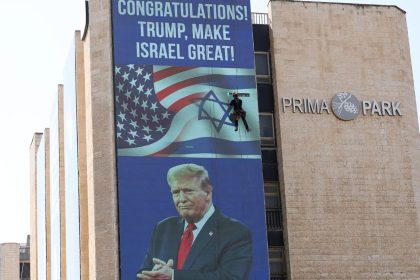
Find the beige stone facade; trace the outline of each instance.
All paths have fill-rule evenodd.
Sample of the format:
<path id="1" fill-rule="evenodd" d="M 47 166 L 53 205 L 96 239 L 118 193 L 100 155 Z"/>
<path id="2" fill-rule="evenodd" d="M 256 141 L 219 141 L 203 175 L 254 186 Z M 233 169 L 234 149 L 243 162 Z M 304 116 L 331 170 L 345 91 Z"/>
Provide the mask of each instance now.
<path id="1" fill-rule="evenodd" d="M 419 198 L 418 160 L 419 136 L 405 12 L 394 6 L 377 6 L 286 1 L 271 1 L 271 37 L 276 103 L 278 110 L 276 114 L 279 149 L 279 160 L 282 177 L 281 187 L 289 279 L 420 279 Z M 344 91 L 351 92 L 361 100 L 386 100 L 401 101 L 402 116 L 361 115 L 353 121 L 341 121 L 332 114 L 294 113 L 290 110 L 282 111 L 282 98 L 305 98 L 330 100 L 337 93 Z"/>
<path id="2" fill-rule="evenodd" d="M 30 245 L 32 253 L 30 257 L 31 259 L 30 261 L 32 265 L 31 274 L 31 279 L 36 280 L 38 279 L 37 275 L 37 215 L 36 206 L 37 208 L 36 181 L 36 173 L 37 151 L 41 141 L 42 137 L 42 133 L 35 133 L 32 140 L 29 151 L 30 155 L 30 231 L 31 237 Z"/>
<path id="3" fill-rule="evenodd" d="M 43 133 L 45 148 L 45 189 L 45 197 L 46 201 L 45 218 L 46 240 L 46 253 L 47 257 L 46 264 L 46 274 L 47 280 L 51 280 L 51 221 L 51 206 L 49 202 L 51 197 L 50 182 L 50 137 L 49 130 L 50 129 L 46 128 Z M 32 253 L 31 256 L 32 258 Z"/>
<path id="4" fill-rule="evenodd" d="M 100 0 L 89 1 L 89 26 L 84 43 L 86 122 L 86 128 L 87 182 L 89 236 L 89 279 L 119 279 L 118 249 L 117 201 L 116 188 L 116 166 L 114 124 L 113 79 L 111 24 L 111 12 L 110 1 Z"/>
<path id="5" fill-rule="evenodd" d="M 0 245 L 0 280 L 19 280 L 19 251 L 20 245 L 17 243 L 5 243 Z"/>
<path id="6" fill-rule="evenodd" d="M 31 238 L 29 246 L 30 250 L 30 258 L 31 270 L 30 268 L 31 279 L 39 279 L 38 274 L 38 250 L 37 227 L 40 226 L 45 227 L 46 241 L 45 247 L 47 257 L 46 262 L 46 275 L 47 279 L 51 279 L 51 222 L 50 203 L 45 203 L 45 223 L 43 223 L 37 220 L 37 186 L 36 182 L 37 174 L 37 165 L 36 165 L 38 154 L 38 149 L 42 139 L 44 140 L 45 150 L 45 174 L 45 202 L 50 202 L 50 175 L 49 171 L 50 167 L 49 162 L 50 162 L 49 153 L 50 153 L 49 146 L 49 130 L 47 127 L 43 133 L 36 133 L 34 134 L 30 148 L 30 216 L 31 220 L 30 233 Z"/>
<path id="7" fill-rule="evenodd" d="M 58 117 L 59 133 L 58 137 L 59 145 L 59 185 L 60 207 L 60 247 L 60 263 L 61 267 L 60 271 L 62 280 L 67 279 L 66 264 L 67 264 L 66 259 L 66 210 L 65 203 L 66 199 L 65 188 L 65 170 L 64 147 L 65 143 L 64 138 L 64 87 L 61 83 L 58 87 Z"/>
<path id="8" fill-rule="evenodd" d="M 88 202 L 87 176 L 86 149 L 86 116 L 85 83 L 84 60 L 84 47 L 80 31 L 75 31 L 76 61 L 76 87 L 77 97 L 76 101 L 78 110 L 77 111 L 78 149 L 79 187 L 79 196 L 80 202 L 79 206 L 80 228 L 80 247 L 81 253 L 80 257 L 81 267 L 81 279 L 85 280 L 89 279 L 89 231 Z"/>

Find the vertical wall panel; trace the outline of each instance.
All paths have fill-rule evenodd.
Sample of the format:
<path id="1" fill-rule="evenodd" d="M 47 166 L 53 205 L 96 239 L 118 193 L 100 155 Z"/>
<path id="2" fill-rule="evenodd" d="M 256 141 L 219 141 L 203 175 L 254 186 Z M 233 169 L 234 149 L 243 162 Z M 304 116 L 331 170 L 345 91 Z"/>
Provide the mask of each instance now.
<path id="1" fill-rule="evenodd" d="M 39 146 L 39 144 L 43 136 L 42 133 L 35 133 L 32 140 L 30 148 L 30 236 L 31 234 L 30 244 L 31 252 L 30 257 L 30 261 L 32 268 L 30 272 L 32 280 L 37 280 L 37 255 L 38 257 L 37 248 L 37 186 L 37 153 Z"/>
<path id="2" fill-rule="evenodd" d="M 60 160 L 59 149 L 59 122 L 58 95 L 57 95 L 54 102 L 50 120 L 50 196 L 51 226 L 51 279 L 56 280 L 61 279 L 61 245 L 60 222 L 60 181 L 59 171 L 60 167 L 59 164 Z"/>
<path id="3" fill-rule="evenodd" d="M 75 54 L 76 50 L 74 41 L 72 41 L 64 72 L 65 81 L 64 79 L 64 138 L 65 142 L 64 146 L 65 190 L 65 201 L 66 225 L 65 229 L 66 233 L 66 269 L 67 279 L 75 280 L 80 279 L 80 244 L 79 205 L 78 152 L 77 118 L 76 93 L 76 72 L 75 65 L 76 61 Z"/>
<path id="4" fill-rule="evenodd" d="M 36 206 L 37 219 L 37 276 L 39 280 L 46 280 L 47 278 L 46 268 L 47 268 L 46 261 L 47 263 L 46 236 L 46 192 L 45 151 L 45 140 L 46 139 L 42 138 L 38 149 L 37 156 L 37 165 L 36 175 L 37 181 L 37 208 Z"/>

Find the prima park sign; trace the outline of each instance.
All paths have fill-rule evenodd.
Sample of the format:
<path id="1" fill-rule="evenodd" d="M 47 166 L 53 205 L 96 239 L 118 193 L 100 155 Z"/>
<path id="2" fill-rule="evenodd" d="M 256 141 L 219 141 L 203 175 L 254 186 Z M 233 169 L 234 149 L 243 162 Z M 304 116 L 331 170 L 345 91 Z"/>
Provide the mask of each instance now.
<path id="1" fill-rule="evenodd" d="M 338 119 L 347 121 L 355 119 L 362 111 L 362 115 L 393 116 L 402 116 L 399 106 L 400 106 L 400 101 L 365 101 L 367 100 L 359 101 L 354 94 L 347 92 L 340 92 L 333 97 L 330 103 L 323 99 L 295 98 L 288 98 L 284 97 L 281 99 L 282 103 L 283 113 L 290 111 L 294 113 L 315 114 L 330 114 L 331 110 Z"/>

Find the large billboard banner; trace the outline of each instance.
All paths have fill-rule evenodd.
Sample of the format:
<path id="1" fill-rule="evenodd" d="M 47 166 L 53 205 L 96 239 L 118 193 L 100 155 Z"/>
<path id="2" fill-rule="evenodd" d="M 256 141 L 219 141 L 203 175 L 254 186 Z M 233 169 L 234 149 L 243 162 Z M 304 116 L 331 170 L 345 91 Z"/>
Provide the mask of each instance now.
<path id="1" fill-rule="evenodd" d="M 249 0 L 213 0 L 209 1 L 185 0 L 173 1 L 113 0 L 114 91 L 115 97 L 115 122 L 118 162 L 119 227 L 121 279 L 172 277 L 177 280 L 191 279 L 269 279 L 261 159 L 250 6 Z"/>

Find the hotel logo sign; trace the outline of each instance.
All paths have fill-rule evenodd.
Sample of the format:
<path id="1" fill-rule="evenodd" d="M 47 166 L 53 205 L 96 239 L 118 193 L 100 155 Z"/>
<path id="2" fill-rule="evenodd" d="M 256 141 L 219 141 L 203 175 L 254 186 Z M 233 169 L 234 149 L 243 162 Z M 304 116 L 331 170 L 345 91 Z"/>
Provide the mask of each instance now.
<path id="1" fill-rule="evenodd" d="M 341 92 L 336 94 L 335 94 L 330 103 L 323 99 L 297 98 L 292 98 L 284 97 L 281 99 L 282 103 L 283 113 L 290 111 L 294 113 L 315 114 L 330 114 L 331 110 L 337 118 L 341 120 L 348 121 L 352 120 L 359 116 L 361 112 L 365 116 L 402 116 L 400 108 L 400 101 L 387 101 L 365 100 L 359 101 L 355 95 L 349 92 Z"/>
<path id="2" fill-rule="evenodd" d="M 353 94 L 346 92 L 340 92 L 335 95 L 332 99 L 332 110 L 335 116 L 340 119 L 343 120 L 347 121 L 355 119 L 360 113 L 361 105 L 359 101 Z"/>

